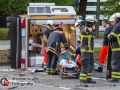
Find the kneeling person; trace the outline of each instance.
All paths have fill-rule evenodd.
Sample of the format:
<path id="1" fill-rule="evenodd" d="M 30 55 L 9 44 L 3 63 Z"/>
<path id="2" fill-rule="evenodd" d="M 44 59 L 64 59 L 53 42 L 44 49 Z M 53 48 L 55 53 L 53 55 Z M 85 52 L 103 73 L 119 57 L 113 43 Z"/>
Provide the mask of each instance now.
<path id="1" fill-rule="evenodd" d="M 62 41 L 62 43 L 63 43 L 65 48 L 68 49 L 68 45 L 67 40 L 64 33 L 63 34 L 63 29 L 59 27 L 57 28 L 56 29 L 56 30 L 51 33 L 48 40 L 47 47 L 48 47 L 47 50 L 48 57 L 47 66 L 47 70 L 46 70 L 48 74 L 57 74 L 56 67 L 57 62 L 58 58 L 57 58 L 61 51 L 60 45 Z"/>

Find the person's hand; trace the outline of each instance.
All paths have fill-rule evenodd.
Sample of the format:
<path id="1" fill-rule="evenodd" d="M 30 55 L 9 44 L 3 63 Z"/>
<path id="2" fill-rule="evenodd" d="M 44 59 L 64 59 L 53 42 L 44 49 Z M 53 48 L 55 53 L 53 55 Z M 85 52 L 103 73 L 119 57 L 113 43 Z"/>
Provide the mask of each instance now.
<path id="1" fill-rule="evenodd" d="M 88 28 L 89 32 L 92 32 L 93 30 L 93 28 Z"/>

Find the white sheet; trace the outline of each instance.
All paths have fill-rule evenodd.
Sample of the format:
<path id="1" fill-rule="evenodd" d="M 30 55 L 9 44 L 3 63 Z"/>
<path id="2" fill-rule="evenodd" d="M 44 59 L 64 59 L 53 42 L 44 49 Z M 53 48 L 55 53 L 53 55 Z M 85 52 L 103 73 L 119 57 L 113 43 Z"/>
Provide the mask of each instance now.
<path id="1" fill-rule="evenodd" d="M 62 65 L 67 68 L 69 68 L 76 67 L 76 63 L 75 62 L 71 60 L 69 63 L 68 60 L 64 59 L 63 58 L 60 62 L 60 65 Z"/>

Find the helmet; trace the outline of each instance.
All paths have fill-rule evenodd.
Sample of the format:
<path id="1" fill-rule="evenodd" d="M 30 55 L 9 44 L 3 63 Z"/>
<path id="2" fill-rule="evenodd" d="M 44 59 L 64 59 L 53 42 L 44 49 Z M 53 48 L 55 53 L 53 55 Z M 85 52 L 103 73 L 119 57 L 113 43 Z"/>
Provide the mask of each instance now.
<path id="1" fill-rule="evenodd" d="M 55 24 L 53 20 L 48 20 L 47 23 L 48 24 L 52 26 Z"/>
<path id="2" fill-rule="evenodd" d="M 116 21 L 115 18 L 111 16 L 109 19 L 110 22 L 115 21 Z"/>
<path id="3" fill-rule="evenodd" d="M 64 30 L 60 27 L 58 27 L 54 30 L 59 30 L 63 31 Z"/>
<path id="4" fill-rule="evenodd" d="M 120 18 L 120 13 L 115 13 L 111 16 L 115 18 Z"/>
<path id="5" fill-rule="evenodd" d="M 79 20 L 75 22 L 75 27 L 77 27 L 77 25 L 81 24 L 82 20 Z"/>
<path id="6" fill-rule="evenodd" d="M 94 16 L 90 15 L 86 17 L 86 22 L 97 22 L 96 18 Z"/>

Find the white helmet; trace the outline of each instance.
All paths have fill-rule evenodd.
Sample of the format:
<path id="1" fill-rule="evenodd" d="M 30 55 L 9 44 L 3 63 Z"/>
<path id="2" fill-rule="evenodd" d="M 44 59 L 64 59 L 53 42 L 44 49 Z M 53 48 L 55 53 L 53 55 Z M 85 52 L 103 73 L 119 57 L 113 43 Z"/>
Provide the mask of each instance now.
<path id="1" fill-rule="evenodd" d="M 87 21 L 85 22 L 97 22 L 96 18 L 94 16 L 90 15 L 88 16 L 87 16 L 85 20 Z"/>
<path id="2" fill-rule="evenodd" d="M 53 20 L 48 20 L 47 23 L 48 24 L 52 26 L 55 24 Z"/>
<path id="3" fill-rule="evenodd" d="M 119 18 L 120 18 L 120 13 L 115 13 L 110 17 Z"/>
<path id="4" fill-rule="evenodd" d="M 109 19 L 110 22 L 115 21 L 116 21 L 115 18 L 111 16 Z"/>
<path id="5" fill-rule="evenodd" d="M 79 20 L 75 22 L 75 27 L 77 27 L 80 23 L 81 25 L 82 20 Z"/>

